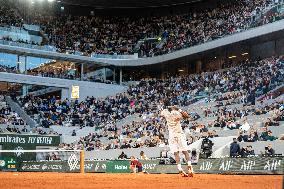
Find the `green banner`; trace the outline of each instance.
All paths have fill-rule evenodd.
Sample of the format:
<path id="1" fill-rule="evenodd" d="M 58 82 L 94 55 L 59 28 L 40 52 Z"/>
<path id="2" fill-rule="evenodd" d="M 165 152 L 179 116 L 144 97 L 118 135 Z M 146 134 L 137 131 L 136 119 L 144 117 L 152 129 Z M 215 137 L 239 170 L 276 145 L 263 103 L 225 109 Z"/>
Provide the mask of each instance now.
<path id="1" fill-rule="evenodd" d="M 115 160 L 113 161 L 108 161 L 106 165 L 106 172 L 109 173 L 130 173 L 130 160 Z"/>
<path id="2" fill-rule="evenodd" d="M 21 150 L 35 150 L 37 146 L 58 146 L 60 143 L 60 136 L 39 135 L 28 135 L 8 134 L 0 134 L 0 145 L 2 145 L 2 150 L 20 150 L 18 151 L 20 152 L 12 153 L 4 153 L 0 154 L 0 157 L 10 156 L 14 156 L 16 157 L 18 161 L 24 161 L 24 160 L 28 161 L 35 160 L 35 153 L 25 153 L 19 151 Z"/>
<path id="3" fill-rule="evenodd" d="M 0 170 L 9 171 L 17 171 L 17 167 L 18 168 L 16 159 L 13 157 L 3 157 L 5 158 L 0 158 Z"/>
<path id="4" fill-rule="evenodd" d="M 200 159 L 197 165 L 193 165 L 194 173 L 200 173 L 227 174 L 284 174 L 284 157 L 252 157 L 250 158 L 231 158 L 209 159 Z M 79 172 L 79 168 L 80 162 L 73 163 L 69 161 L 42 161 L 38 162 L 34 161 L 35 162 L 24 162 L 20 163 L 19 167 L 19 171 L 26 171 L 31 172 L 35 171 L 42 172 Z M 85 172 L 97 172 L 120 173 L 130 173 L 129 164 L 130 166 L 130 160 L 115 160 L 113 161 L 85 161 Z M 141 161 L 144 170 L 150 173 L 178 173 L 177 165 L 159 165 L 159 160 L 148 160 L 146 161 Z M 4 162 L 0 160 L 0 167 Z M 183 165 L 184 170 L 186 170 L 187 166 Z"/>

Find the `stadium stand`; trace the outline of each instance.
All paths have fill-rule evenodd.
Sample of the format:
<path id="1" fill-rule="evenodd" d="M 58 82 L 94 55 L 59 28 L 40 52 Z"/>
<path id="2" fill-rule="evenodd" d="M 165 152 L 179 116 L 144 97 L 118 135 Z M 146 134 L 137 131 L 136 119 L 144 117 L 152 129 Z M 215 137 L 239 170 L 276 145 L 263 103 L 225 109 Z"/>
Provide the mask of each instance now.
<path id="1" fill-rule="evenodd" d="M 60 148 L 84 149 L 88 151 L 99 150 L 109 150 L 148 147 L 157 147 L 162 149 L 167 146 L 167 135 L 165 125 L 165 121 L 159 118 L 161 100 L 165 97 L 171 98 L 173 103 L 181 106 L 189 112 L 192 118 L 182 124 L 188 134 L 187 139 L 189 145 L 198 142 L 200 147 L 202 139 L 208 137 L 227 141 L 228 146 L 232 140 L 230 136 L 234 136 L 241 142 L 254 142 L 272 140 L 278 140 L 284 132 L 282 128 L 283 122 L 283 113 L 278 110 L 283 102 L 283 95 L 272 100 L 256 101 L 257 97 L 267 93 L 271 90 L 283 84 L 283 57 L 273 57 L 256 61 L 246 61 L 234 67 L 219 71 L 192 75 L 175 78 L 169 78 L 164 80 L 150 79 L 142 80 L 136 85 L 130 86 L 127 92 L 103 99 L 97 99 L 93 97 L 89 97 L 82 102 L 66 100 L 62 101 L 52 97 L 45 99 L 39 97 L 27 96 L 18 100 L 29 115 L 33 115 L 40 125 L 46 128 L 51 128 L 63 136 L 65 144 L 60 144 Z M 221 148 L 224 143 L 216 140 L 214 150 Z M 226 149 L 218 156 L 229 154 Z M 266 133 L 260 131 L 267 129 Z M 277 129 L 274 125 L 280 125 Z M 259 149 L 254 152 L 259 153 Z"/>
<path id="2" fill-rule="evenodd" d="M 59 16 L 41 15 L 40 11 L 35 13 L 36 16 L 28 20 L 33 20 L 33 24 L 39 24 L 48 38 L 48 45 L 56 47 L 58 52 L 67 52 L 73 54 L 77 54 L 90 55 L 99 57 L 104 54 L 115 55 L 126 55 L 138 53 L 140 57 L 150 57 L 165 54 L 222 37 L 254 27 L 276 21 L 283 18 L 283 12 L 272 9 L 278 4 L 271 0 L 249 1 L 242 0 L 218 5 L 216 9 L 206 9 L 196 10 L 190 14 L 159 17 L 134 18 L 121 17 L 123 18 L 113 17 L 78 16 L 64 15 Z M 18 17 L 12 16 L 11 19 L 4 19 L 4 24 L 12 24 L 21 26 L 23 21 Z M 5 6 L 3 9 L 5 14 L 9 9 Z M 150 42 L 154 38 L 154 43 Z"/>
<path id="3" fill-rule="evenodd" d="M 11 133 L 22 134 L 29 134 L 27 133 L 39 134 L 43 135 L 50 134 L 57 134 L 57 133 L 51 130 L 47 130 L 41 127 L 37 127 L 31 128 L 19 114 L 15 111 L 8 105 L 7 100 L 3 95 L 0 95 L 0 133 L 8 133 L 13 134 Z"/>
<path id="4" fill-rule="evenodd" d="M 7 127 L 9 128 L 10 126 L 19 125 L 25 125 L 25 122 L 19 117 L 17 113 L 12 111 L 10 106 L 8 106 L 4 99 L 4 96 L 1 95 L 0 97 L 0 101 L 1 105 L 0 112 L 1 119 L 0 122 L 2 124 L 7 124 Z M 5 129 L 9 131 L 10 129 L 9 129 Z M 13 130 L 14 132 L 14 129 L 11 130 L 11 131 Z"/>

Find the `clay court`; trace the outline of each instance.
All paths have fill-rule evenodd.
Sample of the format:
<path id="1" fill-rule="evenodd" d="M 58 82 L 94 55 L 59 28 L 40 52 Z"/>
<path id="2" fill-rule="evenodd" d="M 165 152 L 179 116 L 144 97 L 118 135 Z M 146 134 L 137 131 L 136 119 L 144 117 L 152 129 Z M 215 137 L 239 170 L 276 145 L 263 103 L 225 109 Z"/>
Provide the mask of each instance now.
<path id="1" fill-rule="evenodd" d="M 249 176 L 243 175 L 215 175 L 197 174 L 192 178 L 184 178 L 179 175 L 173 174 L 154 174 L 144 175 L 122 174 L 81 174 L 49 173 L 21 173 L 15 172 L 13 173 L 0 173 L 0 188 L 9 189 L 7 188 L 38 189 L 60 189 L 64 188 L 73 189 L 79 189 L 88 188 L 92 189 L 96 188 L 109 189 L 115 189 L 119 188 L 124 189 L 131 189 L 135 188 L 140 189 L 151 188 L 159 188 L 163 189 L 167 188 L 174 189 L 181 189 L 185 188 L 190 189 L 198 189 L 204 188 L 208 189 L 212 188 L 225 189 L 243 189 L 247 188 L 250 189 L 254 188 L 261 189 L 278 189 L 282 188 L 283 176 L 266 175 L 268 176 L 260 175 L 253 175 Z"/>

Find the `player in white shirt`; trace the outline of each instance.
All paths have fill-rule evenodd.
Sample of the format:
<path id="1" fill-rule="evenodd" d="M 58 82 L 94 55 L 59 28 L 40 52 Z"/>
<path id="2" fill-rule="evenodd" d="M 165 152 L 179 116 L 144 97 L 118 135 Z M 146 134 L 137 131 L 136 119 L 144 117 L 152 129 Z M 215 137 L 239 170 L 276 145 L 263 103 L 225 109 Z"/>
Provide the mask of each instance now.
<path id="1" fill-rule="evenodd" d="M 161 111 L 161 116 L 165 118 L 167 122 L 167 125 L 169 133 L 169 145 L 170 151 L 174 154 L 178 169 L 180 174 L 184 176 L 188 176 L 192 177 L 193 175 L 193 171 L 188 151 L 188 147 L 187 145 L 185 133 L 183 132 L 180 121 L 185 118 L 188 118 L 189 116 L 186 112 L 174 106 L 168 106 L 170 102 L 166 101 L 164 103 L 166 108 Z M 183 153 L 188 163 L 188 174 L 182 169 L 180 159 L 179 152 Z"/>

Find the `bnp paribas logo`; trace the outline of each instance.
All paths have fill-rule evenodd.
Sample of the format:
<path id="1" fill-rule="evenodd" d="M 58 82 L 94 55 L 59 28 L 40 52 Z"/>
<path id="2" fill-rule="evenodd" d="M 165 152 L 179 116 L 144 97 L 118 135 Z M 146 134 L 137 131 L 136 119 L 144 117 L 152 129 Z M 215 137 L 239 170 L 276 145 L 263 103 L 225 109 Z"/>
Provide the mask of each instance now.
<path id="1" fill-rule="evenodd" d="M 128 166 L 122 165 L 115 165 L 115 169 L 122 170 L 127 170 L 128 168 Z"/>

